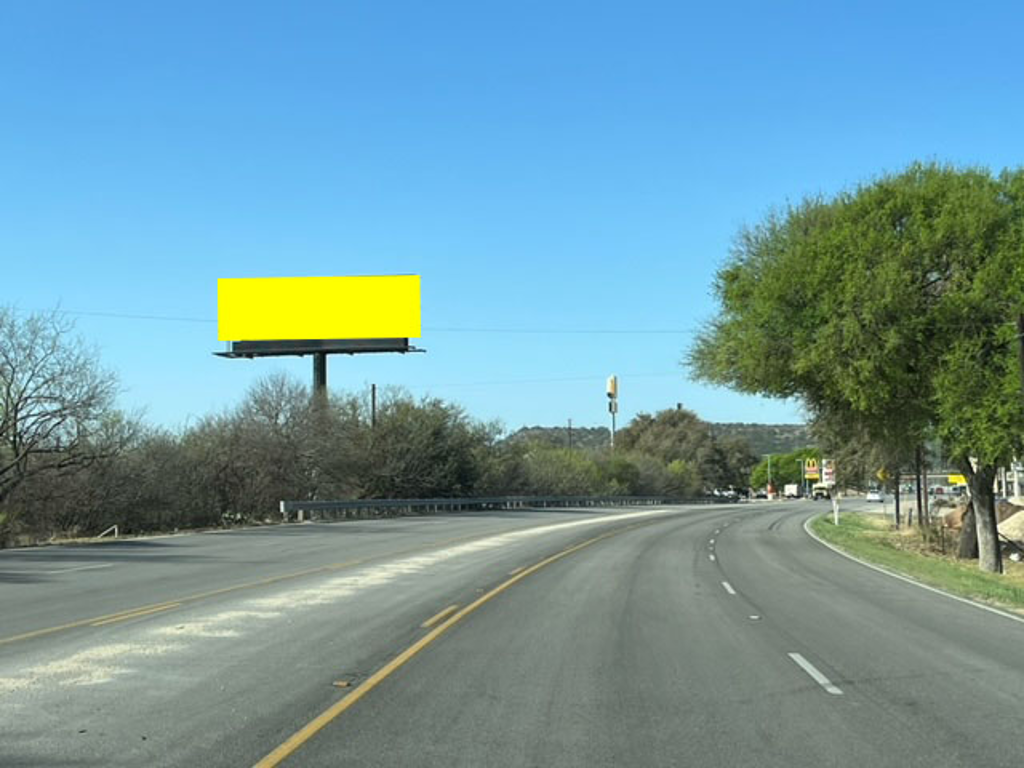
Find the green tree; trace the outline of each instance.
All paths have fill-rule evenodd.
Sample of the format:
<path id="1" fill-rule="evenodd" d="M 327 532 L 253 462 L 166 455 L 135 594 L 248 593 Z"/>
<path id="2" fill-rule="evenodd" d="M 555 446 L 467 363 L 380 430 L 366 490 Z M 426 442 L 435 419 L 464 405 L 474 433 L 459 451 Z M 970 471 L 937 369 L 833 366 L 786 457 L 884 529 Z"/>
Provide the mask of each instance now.
<path id="1" fill-rule="evenodd" d="M 666 465 L 679 459 L 695 469 L 705 488 L 745 487 L 751 469 L 758 459 L 752 454 L 746 441 L 739 438 L 715 439 L 713 425 L 702 420 L 692 411 L 679 408 L 663 410 L 654 415 L 640 413 L 616 436 L 616 449 L 657 457 Z"/>
<path id="2" fill-rule="evenodd" d="M 890 448 L 891 460 L 902 462 L 909 447 L 922 445 L 931 430 L 940 433 L 952 455 L 978 458 L 979 481 L 971 485 L 975 493 L 981 568 L 999 570 L 990 487 L 983 481 L 1020 431 L 1015 411 L 997 419 L 992 414 L 1005 383 L 1011 351 L 1002 330 L 1020 303 L 1020 286 L 1008 278 L 1020 269 L 1020 222 L 1009 189 L 1019 176 L 995 180 L 987 171 L 915 164 L 901 174 L 886 176 L 829 200 L 811 199 L 741 234 L 729 262 L 720 270 L 714 287 L 722 309 L 689 352 L 688 363 L 699 378 L 761 395 L 802 398 L 815 421 L 845 426 L 850 435 Z"/>
<path id="3" fill-rule="evenodd" d="M 537 444 L 532 444 L 525 456 L 526 471 L 530 493 L 540 495 L 580 495 L 601 494 L 608 490 L 597 464 L 589 454 L 580 451 Z"/>
<path id="4" fill-rule="evenodd" d="M 770 467 L 772 484 L 778 492 L 787 484 L 794 484 L 803 485 L 803 478 L 802 463 L 808 459 L 813 459 L 820 464 L 821 454 L 817 448 L 810 447 L 784 454 L 771 454 Z M 769 460 L 766 455 L 750 472 L 749 485 L 754 488 L 763 488 L 768 485 L 769 475 Z"/>

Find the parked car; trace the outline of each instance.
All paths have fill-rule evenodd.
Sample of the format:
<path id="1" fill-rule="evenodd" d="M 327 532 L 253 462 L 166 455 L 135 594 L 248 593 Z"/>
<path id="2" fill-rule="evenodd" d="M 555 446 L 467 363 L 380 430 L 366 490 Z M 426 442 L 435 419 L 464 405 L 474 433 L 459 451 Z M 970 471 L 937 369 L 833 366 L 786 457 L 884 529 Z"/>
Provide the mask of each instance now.
<path id="1" fill-rule="evenodd" d="M 877 490 L 870 490 L 866 495 L 865 500 L 869 502 L 883 502 L 884 498 L 882 492 Z"/>

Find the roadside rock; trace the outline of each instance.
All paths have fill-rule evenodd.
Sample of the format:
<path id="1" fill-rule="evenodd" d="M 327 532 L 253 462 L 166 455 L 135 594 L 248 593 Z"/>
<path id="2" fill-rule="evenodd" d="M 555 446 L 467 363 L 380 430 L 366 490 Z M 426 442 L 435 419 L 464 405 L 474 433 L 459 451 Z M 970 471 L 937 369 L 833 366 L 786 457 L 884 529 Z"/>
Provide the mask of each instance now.
<path id="1" fill-rule="evenodd" d="M 1020 542 L 1024 542 L 1024 508 L 1017 507 L 1018 511 L 1014 514 L 1001 522 L 998 526 L 998 531 L 1009 539 Z"/>
<path id="2" fill-rule="evenodd" d="M 1005 500 L 999 500 L 996 505 L 997 521 L 1001 523 L 1018 514 L 1022 511 L 1024 511 L 1024 507 L 1017 506 Z"/>

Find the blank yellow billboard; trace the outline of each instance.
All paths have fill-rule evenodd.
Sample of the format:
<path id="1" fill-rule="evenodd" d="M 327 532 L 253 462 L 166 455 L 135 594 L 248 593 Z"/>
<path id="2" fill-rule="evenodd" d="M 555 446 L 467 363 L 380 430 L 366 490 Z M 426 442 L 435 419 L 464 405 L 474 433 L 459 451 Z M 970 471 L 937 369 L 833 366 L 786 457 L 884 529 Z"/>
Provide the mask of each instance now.
<path id="1" fill-rule="evenodd" d="M 218 339 L 224 341 L 396 338 L 420 337 L 420 275 L 401 275 L 397 276 L 357 276 L 256 278 L 218 278 Z"/>

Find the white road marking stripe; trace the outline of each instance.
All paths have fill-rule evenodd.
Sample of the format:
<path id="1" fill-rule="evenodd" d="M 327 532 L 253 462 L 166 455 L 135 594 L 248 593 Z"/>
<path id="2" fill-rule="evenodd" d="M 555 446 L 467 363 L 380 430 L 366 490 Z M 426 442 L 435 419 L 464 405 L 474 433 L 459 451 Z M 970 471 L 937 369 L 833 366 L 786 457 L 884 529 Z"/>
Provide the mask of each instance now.
<path id="1" fill-rule="evenodd" d="M 42 573 L 49 575 L 69 572 L 86 570 L 107 568 L 112 566 L 112 563 L 106 563 L 102 564 L 98 564 L 84 565 L 54 570 L 42 571 Z"/>
<path id="2" fill-rule="evenodd" d="M 709 540 L 709 544 L 712 545 L 714 545 L 715 541 L 714 537 Z"/>
<path id="3" fill-rule="evenodd" d="M 728 581 L 722 581 L 721 583 L 726 592 L 731 595 L 737 595 L 736 591 L 731 585 Z"/>
<path id="4" fill-rule="evenodd" d="M 717 561 L 716 560 L 716 558 L 714 554 L 709 554 L 709 560 L 713 562 Z"/>
<path id="5" fill-rule="evenodd" d="M 716 529 L 714 532 L 715 535 L 718 535 L 720 533 L 720 529 Z"/>
<path id="6" fill-rule="evenodd" d="M 836 686 L 823 674 L 799 653 L 788 653 L 789 657 L 830 694 L 837 695 L 841 695 L 844 693 Z"/>

